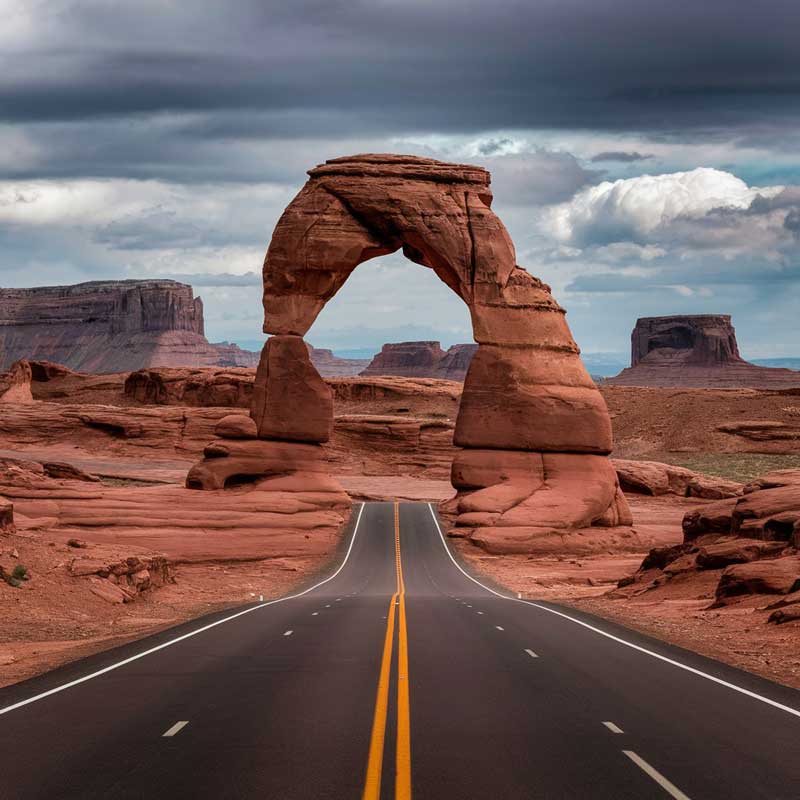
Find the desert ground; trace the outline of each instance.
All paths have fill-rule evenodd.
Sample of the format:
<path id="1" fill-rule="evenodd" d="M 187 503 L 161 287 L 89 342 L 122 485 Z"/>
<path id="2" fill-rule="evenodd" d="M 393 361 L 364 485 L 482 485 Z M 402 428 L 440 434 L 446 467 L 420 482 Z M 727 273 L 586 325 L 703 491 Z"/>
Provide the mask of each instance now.
<path id="1" fill-rule="evenodd" d="M 221 608 L 279 595 L 308 581 L 334 558 L 352 501 L 386 499 L 434 502 L 448 522 L 453 429 L 462 384 L 446 380 L 393 377 L 329 378 L 335 401 L 334 435 L 325 450 L 337 483 L 300 486 L 288 480 L 281 491 L 259 492 L 257 484 L 203 492 L 183 488 L 186 475 L 223 419 L 251 403 L 254 369 L 151 369 L 132 374 L 86 375 L 45 364 L 34 364 L 31 372 L 7 376 L 0 420 L 0 494 L 11 504 L 0 539 L 0 601 L 4 622 L 0 652 L 0 682 L 7 685 L 65 662 Z M 521 595 L 569 604 L 794 687 L 800 687 L 800 618 L 800 593 L 764 581 L 720 598 L 718 589 L 723 573 L 737 565 L 794 564 L 790 543 L 728 536 L 721 529 L 700 534 L 692 553 L 680 552 L 639 569 L 648 554 L 682 546 L 686 513 L 740 500 L 744 486 L 766 473 L 800 475 L 800 392 L 787 390 L 606 387 L 602 390 L 613 420 L 617 471 L 633 514 L 632 526 L 585 529 L 526 555 L 494 551 L 462 533 L 452 540 L 460 557 L 477 571 Z M 735 545 L 701 569 L 695 555 L 734 540 Z"/>

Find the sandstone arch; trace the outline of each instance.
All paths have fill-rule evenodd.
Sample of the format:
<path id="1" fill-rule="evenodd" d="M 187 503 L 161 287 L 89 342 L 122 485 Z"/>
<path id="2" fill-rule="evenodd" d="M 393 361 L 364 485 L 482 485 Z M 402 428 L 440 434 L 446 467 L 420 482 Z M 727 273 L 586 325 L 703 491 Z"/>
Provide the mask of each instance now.
<path id="1" fill-rule="evenodd" d="M 309 361 L 302 338 L 324 306 L 362 261 L 401 249 L 409 259 L 431 269 L 468 304 L 478 349 L 466 377 L 454 440 L 461 449 L 452 468 L 457 525 L 467 529 L 475 541 L 493 549 L 526 551 L 549 532 L 598 524 L 630 523 L 630 515 L 607 456 L 611 449 L 611 426 L 605 403 L 585 369 L 561 308 L 546 285 L 516 265 L 514 246 L 503 224 L 491 209 L 490 175 L 485 169 L 408 156 L 362 155 L 331 160 L 309 171 L 310 179 L 284 212 L 275 229 L 263 267 L 265 332 L 273 335 L 265 345 L 257 375 L 251 415 L 257 426 L 258 440 L 217 444 L 218 451 L 191 470 L 189 484 L 218 488 L 233 474 L 275 474 L 282 458 L 284 471 L 309 473 L 309 451 L 330 437 L 332 406 L 329 391 Z M 303 443 L 296 470 L 285 452 L 289 442 Z M 284 451 L 278 459 L 271 455 L 278 446 Z"/>

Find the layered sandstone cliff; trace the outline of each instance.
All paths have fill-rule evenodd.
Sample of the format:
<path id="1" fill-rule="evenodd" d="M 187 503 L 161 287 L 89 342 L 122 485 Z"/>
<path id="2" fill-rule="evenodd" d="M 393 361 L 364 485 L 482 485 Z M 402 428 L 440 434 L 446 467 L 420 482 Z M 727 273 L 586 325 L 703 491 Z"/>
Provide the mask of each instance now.
<path id="1" fill-rule="evenodd" d="M 415 341 L 409 342 L 384 344 L 381 351 L 360 374 L 364 376 L 372 376 L 389 375 L 405 377 L 424 377 L 463 381 L 465 377 L 471 361 L 478 348 L 477 344 L 457 344 L 444 351 L 438 341 Z"/>
<path id="2" fill-rule="evenodd" d="M 746 361 L 740 356 L 734 328 L 729 315 L 688 315 L 645 318 L 638 319 L 631 337 L 632 345 L 631 367 L 605 382 L 612 385 L 665 387 L 732 388 L 746 387 L 776 389 L 800 386 L 800 371 L 759 366 Z"/>
<path id="3" fill-rule="evenodd" d="M 256 366 L 259 356 L 228 343 L 212 344 L 205 338 L 202 299 L 194 297 L 192 286 L 169 280 L 129 280 L 125 281 L 97 281 L 74 285 L 17 289 L 0 289 L 0 370 L 20 359 L 51 361 L 80 371 L 102 373 L 129 371 L 154 366 Z"/>

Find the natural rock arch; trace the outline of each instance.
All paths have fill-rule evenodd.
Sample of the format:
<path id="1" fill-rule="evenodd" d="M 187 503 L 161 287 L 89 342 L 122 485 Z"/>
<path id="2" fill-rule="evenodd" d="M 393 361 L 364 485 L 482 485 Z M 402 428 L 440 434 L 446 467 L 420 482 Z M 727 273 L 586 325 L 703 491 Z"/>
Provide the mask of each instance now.
<path id="1" fill-rule="evenodd" d="M 291 471 L 308 473 L 312 449 L 329 438 L 332 424 L 331 394 L 309 361 L 303 338 L 324 306 L 362 261 L 402 249 L 408 259 L 430 268 L 468 304 L 478 349 L 467 374 L 453 441 L 460 449 L 452 468 L 456 522 L 475 542 L 494 550 L 525 551 L 553 531 L 630 522 L 630 515 L 610 463 L 611 427 L 606 405 L 583 365 L 561 309 L 546 285 L 516 265 L 514 246 L 502 222 L 491 210 L 490 174 L 485 169 L 408 156 L 362 155 L 331 160 L 309 171 L 310 179 L 284 212 L 275 229 L 263 266 L 265 333 L 273 334 L 262 350 L 251 413 L 259 439 L 231 445 L 223 443 L 189 474 L 189 485 L 218 489 L 233 474 L 276 474 L 275 459 L 291 464 Z M 305 448 L 296 466 L 287 455 L 292 442 Z"/>

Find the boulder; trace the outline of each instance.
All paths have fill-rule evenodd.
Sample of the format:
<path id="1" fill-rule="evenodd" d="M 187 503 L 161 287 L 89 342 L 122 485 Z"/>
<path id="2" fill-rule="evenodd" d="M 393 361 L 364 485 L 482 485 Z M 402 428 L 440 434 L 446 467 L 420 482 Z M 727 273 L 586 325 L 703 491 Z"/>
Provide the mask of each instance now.
<path id="1" fill-rule="evenodd" d="M 727 534 L 731 532 L 734 509 L 737 503 L 737 498 L 730 498 L 724 500 L 713 502 L 687 512 L 683 517 L 682 525 L 685 541 L 689 541 L 706 534 Z"/>
<path id="2" fill-rule="evenodd" d="M 708 545 L 700 547 L 697 556 L 698 567 L 702 569 L 720 569 L 734 564 L 751 562 L 764 558 L 775 558 L 786 549 L 784 544 L 779 542 L 770 542 L 734 537 L 730 538 L 726 537 Z"/>
<path id="3" fill-rule="evenodd" d="M 776 624 L 781 624 L 789 622 L 795 622 L 800 621 L 800 604 L 773 611 L 768 620 L 768 622 Z"/>
<path id="4" fill-rule="evenodd" d="M 800 469 L 784 469 L 770 472 L 753 480 L 744 487 L 744 493 L 747 494 L 764 489 L 769 489 L 793 486 L 800 486 Z"/>
<path id="5" fill-rule="evenodd" d="M 612 462 L 616 470 L 620 485 L 624 491 L 655 496 L 669 494 L 686 495 L 690 484 L 697 474 L 688 469 L 658 462 L 620 459 L 613 459 Z"/>
<path id="6" fill-rule="evenodd" d="M 743 489 L 741 484 L 721 478 L 700 474 L 685 468 L 659 462 L 618 459 L 612 459 L 621 486 L 625 491 L 656 496 L 668 494 L 698 497 L 706 499 L 722 499 L 742 495 Z"/>
<path id="7" fill-rule="evenodd" d="M 251 412 L 251 416 L 257 425 L 259 438 L 320 443 L 328 441 L 332 432 L 333 418 L 332 392 L 311 363 L 306 345 L 300 336 L 288 335 L 272 336 L 264 346 L 256 375 Z"/>
<path id="8" fill-rule="evenodd" d="M 716 598 L 718 602 L 723 603 L 728 600 L 742 595 L 761 594 L 787 594 L 800 588 L 800 557 L 786 557 L 734 565 L 725 569 L 716 590 Z"/>
<path id="9" fill-rule="evenodd" d="M 791 484 L 785 486 L 749 492 L 737 501 L 732 514 L 732 531 L 755 538 L 770 540 L 779 540 L 788 542 L 793 536 L 796 524 L 800 521 L 800 484 Z"/>
<path id="10" fill-rule="evenodd" d="M 87 473 L 79 468 L 67 463 L 59 462 L 42 462 L 42 467 L 45 474 L 50 477 L 56 479 L 75 480 L 96 483 L 100 481 L 97 476 Z"/>
<path id="11" fill-rule="evenodd" d="M 222 418 L 216 425 L 214 431 L 216 436 L 225 439 L 254 439 L 258 437 L 258 429 L 256 424 L 251 417 L 243 414 L 232 414 Z"/>
<path id="12" fill-rule="evenodd" d="M 326 475 L 328 468 L 324 451 L 319 445 L 302 443 L 259 440 L 221 440 L 208 445 L 204 452 L 204 459 L 191 468 L 186 479 L 186 487 L 192 489 L 222 489 L 228 486 L 255 481 L 261 478 L 283 476 L 295 473 Z"/>
<path id="13" fill-rule="evenodd" d="M 716 500 L 739 496 L 743 493 L 743 487 L 740 483 L 715 476 L 696 474 L 690 481 L 687 488 L 687 496 L 713 500 Z"/>

